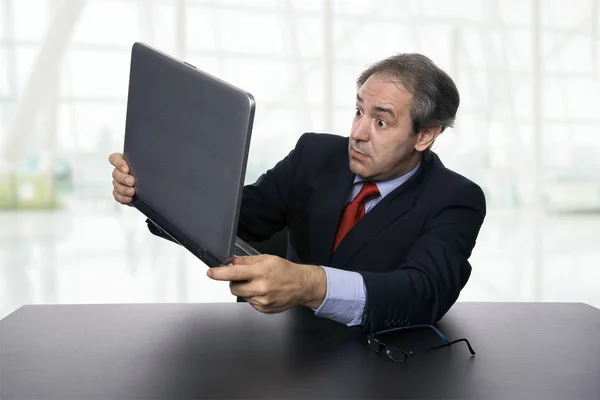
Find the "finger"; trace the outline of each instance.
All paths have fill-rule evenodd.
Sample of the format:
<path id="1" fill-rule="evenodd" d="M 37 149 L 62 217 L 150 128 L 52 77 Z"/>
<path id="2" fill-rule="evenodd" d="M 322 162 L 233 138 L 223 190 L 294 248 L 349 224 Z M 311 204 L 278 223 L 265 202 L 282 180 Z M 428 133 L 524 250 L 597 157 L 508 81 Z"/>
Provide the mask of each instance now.
<path id="1" fill-rule="evenodd" d="M 235 256 L 231 262 L 235 265 L 249 265 L 261 262 L 273 257 L 275 257 L 274 256 L 263 254 L 259 255 L 251 256 Z"/>
<path id="2" fill-rule="evenodd" d="M 242 297 L 256 309 L 261 312 L 265 312 L 265 311 L 268 307 L 266 299 L 262 296 L 245 296 L 247 297 Z"/>
<path id="3" fill-rule="evenodd" d="M 117 162 L 120 157 L 122 157 L 122 154 L 120 153 L 113 153 L 109 155 L 108 160 L 112 166 L 113 165 L 115 167 L 117 166 Z"/>
<path id="4" fill-rule="evenodd" d="M 129 186 L 134 186 L 135 182 L 134 178 L 131 176 L 127 174 L 120 172 L 116 167 L 113 171 L 112 176 L 116 181 L 122 184 Z"/>
<path id="5" fill-rule="evenodd" d="M 263 307 L 252 297 L 243 297 L 244 300 L 248 303 L 255 309 L 261 312 L 263 312 Z"/>
<path id="6" fill-rule="evenodd" d="M 207 276 L 215 280 L 224 281 L 248 281 L 254 279 L 254 274 L 251 268 L 243 265 L 232 265 L 230 266 L 223 266 L 219 267 L 211 268 L 207 271 Z"/>
<path id="7" fill-rule="evenodd" d="M 119 194 L 123 196 L 133 197 L 135 193 L 135 189 L 132 187 L 120 184 L 120 183 L 114 180 L 112 180 L 115 191 Z"/>
<path id="8" fill-rule="evenodd" d="M 116 190 L 113 190 L 113 196 L 117 202 L 124 204 L 128 204 L 133 200 L 132 197 L 126 196 L 124 196 L 116 192 Z"/>
<path id="9" fill-rule="evenodd" d="M 256 281 L 251 281 L 249 282 L 231 282 L 229 286 L 230 286 L 230 290 L 233 295 L 244 298 L 253 298 L 259 296 L 264 296 L 266 293 L 257 285 Z"/>
<path id="10" fill-rule="evenodd" d="M 123 153 L 114 153 L 109 156 L 109 161 L 114 167 L 118 169 L 122 172 L 126 174 L 130 173 L 129 172 L 129 168 L 126 162 L 123 157 Z"/>
<path id="11" fill-rule="evenodd" d="M 250 305 L 258 311 L 266 314 L 279 313 L 284 311 L 292 307 L 288 304 L 275 305 L 271 303 L 266 302 L 263 297 L 247 297 L 249 298 L 244 298 Z"/>

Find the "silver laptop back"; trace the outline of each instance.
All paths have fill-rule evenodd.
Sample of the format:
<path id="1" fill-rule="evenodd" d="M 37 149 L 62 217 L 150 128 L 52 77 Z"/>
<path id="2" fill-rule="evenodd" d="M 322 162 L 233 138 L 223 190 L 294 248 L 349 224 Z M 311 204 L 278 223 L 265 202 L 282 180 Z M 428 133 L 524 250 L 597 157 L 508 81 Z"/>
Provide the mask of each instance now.
<path id="1" fill-rule="evenodd" d="M 209 264 L 223 263 L 233 255 L 241 200 L 254 116 L 255 104 L 253 96 L 245 91 L 142 43 L 135 43 L 132 48 L 124 150 L 124 156 L 136 181 L 136 193 L 135 206 L 176 240 Z"/>

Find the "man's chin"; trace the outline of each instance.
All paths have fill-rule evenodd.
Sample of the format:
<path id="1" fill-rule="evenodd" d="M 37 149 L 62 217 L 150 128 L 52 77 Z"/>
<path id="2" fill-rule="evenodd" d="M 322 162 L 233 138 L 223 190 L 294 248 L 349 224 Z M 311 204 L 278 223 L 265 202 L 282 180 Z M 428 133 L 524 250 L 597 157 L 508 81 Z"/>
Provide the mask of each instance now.
<path id="1" fill-rule="evenodd" d="M 368 176 L 368 171 L 363 164 L 356 160 L 351 158 L 349 162 L 349 167 L 350 169 L 353 173 L 362 177 Z"/>

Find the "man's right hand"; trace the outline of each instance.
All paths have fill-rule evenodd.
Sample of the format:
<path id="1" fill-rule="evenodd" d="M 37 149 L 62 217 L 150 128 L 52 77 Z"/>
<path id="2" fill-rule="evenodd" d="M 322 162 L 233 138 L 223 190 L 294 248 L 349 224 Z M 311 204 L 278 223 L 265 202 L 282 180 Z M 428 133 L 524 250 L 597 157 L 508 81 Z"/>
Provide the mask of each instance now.
<path id="1" fill-rule="evenodd" d="M 135 183 L 133 176 L 129 175 L 129 168 L 121 153 L 114 153 L 109 156 L 109 162 L 115 167 L 112 172 L 113 182 L 113 196 L 118 203 L 129 205 L 131 202 L 135 193 L 134 185 Z"/>

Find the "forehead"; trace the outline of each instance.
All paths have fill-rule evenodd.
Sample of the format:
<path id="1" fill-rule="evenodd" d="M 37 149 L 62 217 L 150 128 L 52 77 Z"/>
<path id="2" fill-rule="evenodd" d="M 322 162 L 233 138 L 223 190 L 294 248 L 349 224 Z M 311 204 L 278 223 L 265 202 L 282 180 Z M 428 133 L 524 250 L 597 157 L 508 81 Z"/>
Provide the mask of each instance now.
<path id="1" fill-rule="evenodd" d="M 373 106 L 392 106 L 399 111 L 410 106 L 412 95 L 399 81 L 388 77 L 376 75 L 373 75 L 358 89 L 357 94 L 364 102 L 368 102 Z"/>

